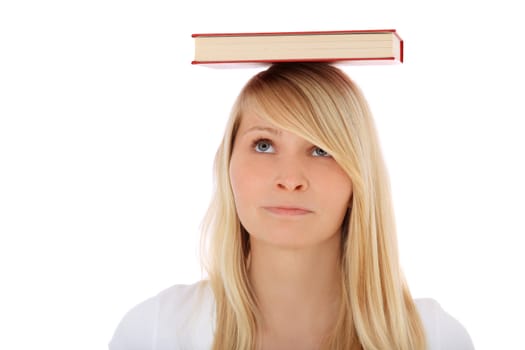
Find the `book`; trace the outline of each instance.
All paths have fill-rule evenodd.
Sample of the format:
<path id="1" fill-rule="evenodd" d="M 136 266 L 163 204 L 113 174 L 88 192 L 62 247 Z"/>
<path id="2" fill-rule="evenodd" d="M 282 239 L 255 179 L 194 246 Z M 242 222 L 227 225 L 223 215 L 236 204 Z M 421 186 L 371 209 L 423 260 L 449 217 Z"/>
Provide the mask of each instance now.
<path id="1" fill-rule="evenodd" d="M 195 53 L 192 64 L 241 63 L 306 62 L 336 62 L 340 61 L 355 62 L 368 62 L 373 61 L 398 63 L 403 61 L 403 41 L 394 28 L 383 30 L 356 30 L 334 31 L 286 32 L 223 33 L 193 34 Z"/>

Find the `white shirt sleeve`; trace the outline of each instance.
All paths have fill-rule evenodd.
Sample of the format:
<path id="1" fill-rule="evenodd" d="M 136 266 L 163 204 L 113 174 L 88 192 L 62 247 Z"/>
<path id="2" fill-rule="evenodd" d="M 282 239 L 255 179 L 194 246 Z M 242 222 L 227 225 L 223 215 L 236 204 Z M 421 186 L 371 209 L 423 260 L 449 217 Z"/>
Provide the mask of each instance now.
<path id="1" fill-rule="evenodd" d="M 158 298 L 155 297 L 144 301 L 127 312 L 117 327 L 109 344 L 109 350 L 153 350 L 155 346 L 158 315 Z"/>
<path id="2" fill-rule="evenodd" d="M 130 310 L 123 318 L 117 327 L 109 344 L 109 350 L 210 350 L 213 341 L 214 317 L 214 305 L 212 292 L 207 283 L 197 283 L 190 285 L 176 285 L 166 289 L 155 296 L 141 303 Z"/>
<path id="3" fill-rule="evenodd" d="M 471 338 L 464 326 L 460 322 L 445 311 L 438 302 L 432 299 L 417 299 L 416 304 L 420 314 L 426 333 L 428 348 L 430 350 L 474 350 L 474 346 Z"/>

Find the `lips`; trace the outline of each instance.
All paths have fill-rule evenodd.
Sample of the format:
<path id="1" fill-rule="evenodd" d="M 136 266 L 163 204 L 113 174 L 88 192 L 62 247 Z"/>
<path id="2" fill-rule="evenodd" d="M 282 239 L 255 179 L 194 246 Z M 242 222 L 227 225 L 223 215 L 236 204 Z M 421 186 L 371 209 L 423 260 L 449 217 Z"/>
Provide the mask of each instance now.
<path id="1" fill-rule="evenodd" d="M 268 207 L 264 207 L 264 209 L 272 213 L 277 215 L 292 216 L 297 216 L 304 215 L 312 213 L 312 211 L 304 208 L 299 207 L 283 206 L 270 206 Z"/>

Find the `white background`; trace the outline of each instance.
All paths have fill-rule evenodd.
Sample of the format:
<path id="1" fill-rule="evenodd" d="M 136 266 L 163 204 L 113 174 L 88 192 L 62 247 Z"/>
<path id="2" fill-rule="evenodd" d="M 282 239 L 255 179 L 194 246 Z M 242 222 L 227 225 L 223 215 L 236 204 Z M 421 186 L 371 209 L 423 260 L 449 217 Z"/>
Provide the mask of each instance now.
<path id="1" fill-rule="evenodd" d="M 212 159 L 232 103 L 240 88 L 258 69 L 223 70 L 191 65 L 193 49 L 192 33 L 209 32 L 324 30 L 395 28 L 405 41 L 405 64 L 394 66 L 344 66 L 345 71 L 362 87 L 374 112 L 390 173 L 397 216 L 402 263 L 414 296 L 435 298 L 469 330 L 477 349 L 524 349 L 523 322 L 524 213 L 524 73 L 522 12 L 515 1 L 326 1 L 311 3 L 303 1 L 114 1 L 5 1 L 0 7 L 0 349 L 104 349 L 120 319 L 130 307 L 175 283 L 192 283 L 201 277 L 197 252 L 200 223 L 210 197 Z"/>

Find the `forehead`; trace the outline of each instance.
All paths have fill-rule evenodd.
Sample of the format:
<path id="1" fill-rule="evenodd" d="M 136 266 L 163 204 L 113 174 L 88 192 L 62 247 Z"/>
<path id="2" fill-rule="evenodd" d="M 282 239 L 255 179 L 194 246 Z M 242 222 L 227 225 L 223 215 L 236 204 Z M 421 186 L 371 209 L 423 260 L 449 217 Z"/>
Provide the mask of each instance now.
<path id="1" fill-rule="evenodd" d="M 300 123 L 302 109 L 296 106 L 291 106 L 275 96 L 261 93 L 248 93 L 243 97 L 238 110 L 238 118 L 237 125 L 242 128 L 255 124 L 271 127 L 284 130 L 295 129 L 294 124 Z"/>
<path id="2" fill-rule="evenodd" d="M 267 127 L 272 127 L 277 128 L 274 124 L 258 115 L 255 111 L 251 110 L 247 110 L 241 114 L 239 121 L 239 129 L 244 129 L 249 128 L 256 125 Z"/>
<path id="3" fill-rule="evenodd" d="M 308 113 L 299 108 L 290 109 L 293 107 L 270 99 L 254 99 L 248 98 L 243 101 L 238 111 L 238 117 L 235 135 L 247 133 L 250 129 L 264 129 L 278 136 L 282 135 L 283 133 L 296 135 L 313 143 L 317 140 L 316 133 L 309 129 Z"/>
<path id="4" fill-rule="evenodd" d="M 275 135 L 276 136 L 281 136 L 284 131 L 272 123 L 260 117 L 254 113 L 247 113 L 242 115 L 240 119 L 240 123 L 239 127 L 237 131 L 237 135 L 241 137 L 246 134 L 255 131 L 264 131 Z"/>

